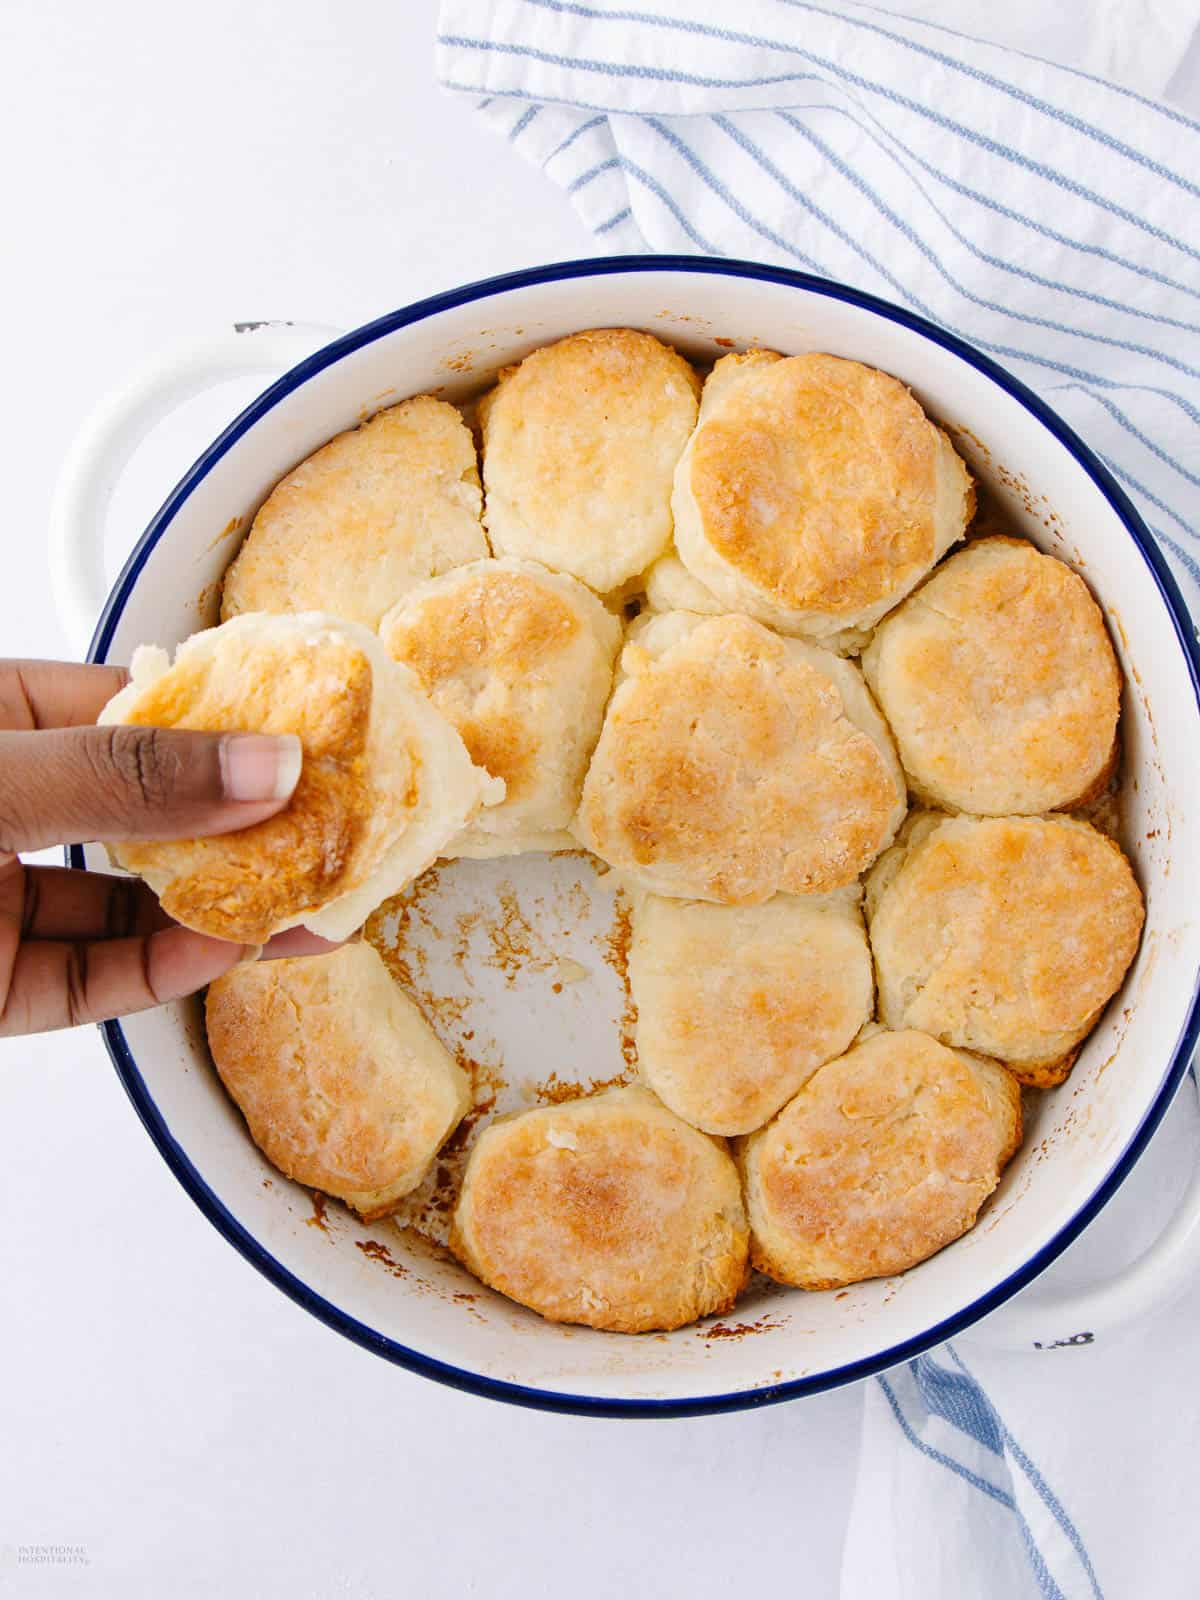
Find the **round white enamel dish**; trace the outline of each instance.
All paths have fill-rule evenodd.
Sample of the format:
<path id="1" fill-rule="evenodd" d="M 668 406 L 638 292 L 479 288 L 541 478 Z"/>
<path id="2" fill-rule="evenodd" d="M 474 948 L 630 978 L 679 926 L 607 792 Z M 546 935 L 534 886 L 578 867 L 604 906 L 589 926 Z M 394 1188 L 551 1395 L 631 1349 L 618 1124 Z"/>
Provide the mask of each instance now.
<path id="1" fill-rule="evenodd" d="M 814 1296 L 757 1283 L 722 1325 L 633 1338 L 554 1326 L 484 1290 L 454 1264 L 412 1244 L 387 1222 L 363 1227 L 333 1205 L 319 1227 L 307 1194 L 284 1181 L 260 1157 L 212 1070 L 194 1001 L 105 1026 L 105 1039 L 124 1084 L 166 1161 L 218 1229 L 280 1288 L 337 1329 L 385 1357 L 484 1394 L 566 1410 L 654 1414 L 730 1409 L 806 1393 L 890 1366 L 993 1310 L 1051 1262 L 1109 1198 L 1142 1150 L 1179 1086 L 1196 1039 L 1200 931 L 1193 908 L 1200 810 L 1195 802 L 1200 654 L 1180 598 L 1149 535 L 1110 477 L 1066 426 L 996 365 L 905 311 L 822 280 L 737 262 L 660 257 L 581 261 L 490 280 L 398 312 L 319 349 L 268 389 L 199 459 L 146 531 L 108 598 L 90 657 L 126 663 L 138 643 L 174 644 L 214 618 L 216 585 L 255 509 L 281 475 L 332 435 L 404 395 L 433 391 L 453 400 L 475 394 L 497 368 L 579 327 L 630 325 L 649 329 L 698 359 L 710 360 L 733 343 L 850 356 L 903 378 L 1017 526 L 1082 572 L 1104 609 L 1125 672 L 1123 837 L 1147 897 L 1147 928 L 1137 961 L 1063 1087 L 1034 1099 L 1025 1143 L 973 1233 L 905 1276 Z M 513 1083 L 611 1076 L 620 1070 L 619 984 L 582 946 L 601 938 L 612 907 L 589 866 L 566 857 L 456 866 L 430 907 L 429 981 L 463 984 L 463 972 L 438 951 L 458 916 L 514 883 L 543 943 L 559 940 L 574 878 L 583 882 L 594 923 L 565 951 L 593 976 L 555 991 L 550 968 L 516 976 L 482 968 L 470 1001 Z M 94 421 L 68 462 L 55 516 L 56 579 L 69 617 L 86 615 L 96 578 L 99 504 L 124 451 L 180 378 L 169 363 L 118 396 Z M 1176 1272 L 1193 1229 L 1191 1212 L 1173 1232 L 1158 1278 Z M 265 329 L 254 360 L 295 350 L 299 334 Z M 196 366 L 196 382 L 228 369 L 227 351 Z M 1083 1331 L 1061 1323 L 1036 1327 L 1048 1342 Z M 89 866 L 103 867 L 102 851 L 86 851 Z"/>

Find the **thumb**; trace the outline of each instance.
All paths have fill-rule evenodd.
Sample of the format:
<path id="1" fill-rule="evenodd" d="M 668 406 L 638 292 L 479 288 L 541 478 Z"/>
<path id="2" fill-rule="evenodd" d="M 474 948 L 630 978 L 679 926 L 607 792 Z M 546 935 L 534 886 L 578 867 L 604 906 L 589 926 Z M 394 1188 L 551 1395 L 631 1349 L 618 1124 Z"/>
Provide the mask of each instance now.
<path id="1" fill-rule="evenodd" d="M 50 845 L 99 841 L 174 839 L 230 832 L 263 821 L 287 805 L 303 765 L 300 741 L 293 735 L 205 733 L 137 726 L 90 726 L 31 732 L 0 732 L 0 851 L 16 852 Z"/>

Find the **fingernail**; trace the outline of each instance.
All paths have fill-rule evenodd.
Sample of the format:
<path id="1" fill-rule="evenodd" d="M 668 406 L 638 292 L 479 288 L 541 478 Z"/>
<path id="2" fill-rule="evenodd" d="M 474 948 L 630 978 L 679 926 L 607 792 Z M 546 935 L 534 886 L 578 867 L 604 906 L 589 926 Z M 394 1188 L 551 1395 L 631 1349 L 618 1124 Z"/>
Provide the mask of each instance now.
<path id="1" fill-rule="evenodd" d="M 228 736 L 221 744 L 221 764 L 224 792 L 230 800 L 241 802 L 283 801 L 290 797 L 298 781 L 302 766 L 302 747 L 296 735 L 273 736 L 246 734 Z"/>

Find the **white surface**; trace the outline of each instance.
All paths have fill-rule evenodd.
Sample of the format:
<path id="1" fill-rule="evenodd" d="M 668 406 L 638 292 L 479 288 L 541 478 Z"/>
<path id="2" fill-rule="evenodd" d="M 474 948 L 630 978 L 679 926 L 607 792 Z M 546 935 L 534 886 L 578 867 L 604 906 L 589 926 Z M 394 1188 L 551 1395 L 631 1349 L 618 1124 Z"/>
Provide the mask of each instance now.
<path id="1" fill-rule="evenodd" d="M 756 1415 L 641 1427 L 534 1415 L 465 1398 L 382 1365 L 294 1309 L 238 1259 L 173 1182 L 134 1118 L 91 1030 L 0 1046 L 0 1125 L 10 1131 L 0 1179 L 0 1271 L 6 1311 L 0 1339 L 0 1591 L 68 1595 L 515 1595 L 566 1582 L 579 1594 L 613 1594 L 669 1570 L 669 1591 L 704 1597 L 785 1572 L 817 1597 L 833 1592 L 857 1438 L 859 1397 L 854 1390 Z M 8 313 L 0 421 L 6 443 L 4 651 L 54 656 L 65 648 L 50 608 L 43 537 L 55 468 L 76 426 L 104 389 L 168 339 L 233 318 L 297 316 L 349 325 L 450 283 L 594 248 L 564 199 L 431 88 L 432 7 L 380 0 L 351 9 L 309 0 L 277 5 L 220 0 L 191 15 L 138 0 L 101 7 L 9 0 L 0 11 L 0 139 L 5 152 L 6 247 L 0 273 Z M 222 394 L 199 404 L 158 442 L 118 501 L 116 543 L 126 547 L 173 479 L 238 402 Z M 18 1544 L 84 1544 L 90 1566 L 33 1572 L 13 1566 Z M 1174 86 L 1185 105 L 1200 111 L 1200 60 L 1194 47 Z M 1147 1409 L 1133 1385 L 1110 1405 L 1132 1425 Z M 1183 1313 L 1170 1349 L 1187 1347 Z"/>

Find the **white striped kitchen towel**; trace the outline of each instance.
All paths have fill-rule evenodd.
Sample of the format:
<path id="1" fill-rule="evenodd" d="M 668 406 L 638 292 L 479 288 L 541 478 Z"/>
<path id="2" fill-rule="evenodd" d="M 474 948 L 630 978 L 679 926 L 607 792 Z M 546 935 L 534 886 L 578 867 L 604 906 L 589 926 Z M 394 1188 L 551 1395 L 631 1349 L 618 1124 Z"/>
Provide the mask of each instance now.
<path id="1" fill-rule="evenodd" d="M 897 301 L 970 340 L 1040 391 L 1099 451 L 1156 533 L 1190 599 L 1200 600 L 1200 125 L 1177 110 L 1084 72 L 874 5 L 793 0 L 738 0 L 736 7 L 693 0 L 442 0 L 437 67 L 444 86 L 463 93 L 529 159 L 568 192 L 603 249 L 741 255 L 827 274 Z M 1030 1430 L 1049 1448 L 1046 1385 L 988 1366 L 986 1388 L 965 1365 L 976 1361 L 967 1339 L 894 1372 L 865 1390 L 864 1447 L 843 1568 L 842 1600 L 1096 1600 L 1104 1591 L 1088 1546 L 1105 1538 L 1111 1456 L 1097 1447 L 1071 1457 L 1071 1481 L 1057 1492 L 1026 1448 Z M 1100 60 L 1136 62 L 1139 87 L 1165 83 L 1194 26 L 1194 8 L 1149 0 L 1063 0 L 1054 15 L 1092 17 Z M 1091 1511 L 1086 1541 L 1060 1494 Z M 1181 1456 L 1158 1492 L 1167 1498 L 1185 1463 Z M 1013 0 L 1015 23 L 1039 8 Z M 1085 1349 L 1076 1373 L 1105 1359 Z M 1146 1408 L 1127 1414 L 1131 1437 Z"/>

